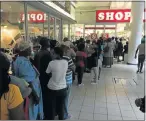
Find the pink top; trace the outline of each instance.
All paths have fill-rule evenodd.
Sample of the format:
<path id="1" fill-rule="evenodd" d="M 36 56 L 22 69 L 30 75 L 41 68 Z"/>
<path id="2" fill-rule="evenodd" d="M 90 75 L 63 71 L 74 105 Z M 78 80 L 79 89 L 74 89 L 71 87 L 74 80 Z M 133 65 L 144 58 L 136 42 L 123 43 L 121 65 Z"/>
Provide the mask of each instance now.
<path id="1" fill-rule="evenodd" d="M 81 51 L 77 51 L 76 56 L 77 66 L 84 67 L 85 65 L 85 59 L 87 58 L 87 54 L 85 52 Z"/>

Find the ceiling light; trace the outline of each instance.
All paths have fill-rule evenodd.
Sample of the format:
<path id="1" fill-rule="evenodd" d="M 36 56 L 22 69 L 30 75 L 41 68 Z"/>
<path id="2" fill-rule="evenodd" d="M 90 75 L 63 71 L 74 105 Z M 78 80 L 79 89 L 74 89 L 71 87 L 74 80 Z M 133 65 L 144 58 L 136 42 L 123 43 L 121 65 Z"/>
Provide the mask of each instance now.
<path id="1" fill-rule="evenodd" d="M 4 28 L 7 28 L 7 26 L 4 26 Z"/>

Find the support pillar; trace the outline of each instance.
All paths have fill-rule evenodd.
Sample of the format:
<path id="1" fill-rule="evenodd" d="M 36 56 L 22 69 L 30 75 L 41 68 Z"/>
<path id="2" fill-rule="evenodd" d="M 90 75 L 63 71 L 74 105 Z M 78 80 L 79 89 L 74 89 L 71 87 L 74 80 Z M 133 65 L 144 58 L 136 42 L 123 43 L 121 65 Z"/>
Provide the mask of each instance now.
<path id="1" fill-rule="evenodd" d="M 141 1 L 137 2 L 132 2 L 132 12 L 131 10 L 132 17 L 131 15 L 132 22 L 130 26 L 131 30 L 131 34 L 129 43 L 128 56 L 128 64 L 137 64 L 137 59 L 133 58 L 135 57 L 135 52 L 137 48 L 137 46 L 141 43 L 142 35 L 143 18 L 144 6 L 144 2 L 140 2 Z"/>

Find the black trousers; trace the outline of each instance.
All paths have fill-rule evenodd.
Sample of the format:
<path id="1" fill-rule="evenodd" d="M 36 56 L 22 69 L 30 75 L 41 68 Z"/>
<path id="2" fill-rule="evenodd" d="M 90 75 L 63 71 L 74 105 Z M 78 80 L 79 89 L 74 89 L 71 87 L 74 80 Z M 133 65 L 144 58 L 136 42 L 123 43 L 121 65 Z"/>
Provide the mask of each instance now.
<path id="1" fill-rule="evenodd" d="M 143 66 L 145 59 L 145 55 L 139 55 L 138 60 L 138 71 L 140 71 L 141 72 L 143 68 Z"/>
<path id="2" fill-rule="evenodd" d="M 47 85 L 49 80 L 51 76 L 50 75 L 42 74 L 40 76 L 40 82 L 42 90 L 43 106 L 44 118 L 46 120 L 48 120 L 48 108 L 49 110 L 48 103 L 48 98 L 49 100 L 48 95 L 48 89 Z"/>
<path id="3" fill-rule="evenodd" d="M 84 67 L 77 67 L 76 70 L 77 72 L 78 84 L 81 84 L 82 82 L 84 71 Z"/>
<path id="4" fill-rule="evenodd" d="M 66 88 L 64 89 L 58 90 L 54 90 L 48 89 L 48 95 L 49 99 L 48 101 L 49 107 L 48 111 L 49 109 L 48 114 L 48 120 L 54 120 L 56 115 L 56 110 L 59 118 L 59 120 L 64 120 L 64 110 L 65 102 L 65 98 L 67 94 L 67 90 Z"/>

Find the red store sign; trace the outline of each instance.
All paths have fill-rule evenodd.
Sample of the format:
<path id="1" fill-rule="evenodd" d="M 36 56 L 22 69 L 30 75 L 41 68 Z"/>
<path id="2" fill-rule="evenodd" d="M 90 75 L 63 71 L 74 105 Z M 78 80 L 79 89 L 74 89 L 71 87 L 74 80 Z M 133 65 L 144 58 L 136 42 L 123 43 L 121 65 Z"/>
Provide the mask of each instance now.
<path id="1" fill-rule="evenodd" d="M 31 11 L 27 13 L 27 16 L 28 22 L 33 23 L 43 23 L 47 21 L 47 17 L 48 18 L 46 13 L 38 11 Z M 25 16 L 23 12 L 20 16 L 20 22 L 24 22 L 25 18 Z M 54 21 L 54 19 L 52 16 L 50 21 L 52 21 L 50 22 Z"/>
<path id="2" fill-rule="evenodd" d="M 96 22 L 130 22 L 131 16 L 131 9 L 120 9 L 118 10 L 97 10 L 96 13 Z M 144 14 L 146 14 L 146 10 L 145 9 Z M 146 19 L 143 20 L 146 21 Z"/>

